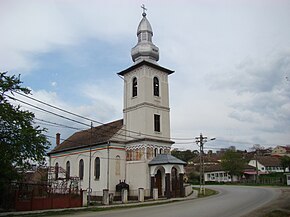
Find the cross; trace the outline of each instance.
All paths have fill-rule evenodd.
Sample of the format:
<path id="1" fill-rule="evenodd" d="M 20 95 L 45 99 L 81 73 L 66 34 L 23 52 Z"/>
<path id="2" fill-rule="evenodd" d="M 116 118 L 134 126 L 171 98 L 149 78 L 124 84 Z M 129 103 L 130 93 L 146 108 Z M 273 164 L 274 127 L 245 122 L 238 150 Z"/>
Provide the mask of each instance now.
<path id="1" fill-rule="evenodd" d="M 146 14 L 146 11 L 147 9 L 143 3 L 141 6 L 141 7 L 143 10 L 143 14 Z"/>

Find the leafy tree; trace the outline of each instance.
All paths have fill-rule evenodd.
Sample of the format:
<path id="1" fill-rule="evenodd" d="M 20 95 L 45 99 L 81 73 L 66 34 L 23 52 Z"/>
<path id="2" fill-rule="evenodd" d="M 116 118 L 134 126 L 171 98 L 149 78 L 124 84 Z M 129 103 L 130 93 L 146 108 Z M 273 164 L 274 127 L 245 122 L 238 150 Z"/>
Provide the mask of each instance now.
<path id="1" fill-rule="evenodd" d="M 233 175 L 235 175 L 240 176 L 242 173 L 244 169 L 246 163 L 241 153 L 233 151 L 234 150 L 227 150 L 224 154 L 221 160 L 221 164 L 224 170 L 228 172 L 231 177 L 231 180 L 233 180 Z"/>
<path id="2" fill-rule="evenodd" d="M 282 156 L 284 157 L 281 157 L 280 162 L 281 160 L 281 165 L 285 173 L 287 167 L 290 171 L 290 157 L 286 156 Z"/>
<path id="3" fill-rule="evenodd" d="M 12 104 L 13 100 L 13 92 L 20 92 L 28 95 L 30 91 L 27 87 L 22 87 L 22 83 L 19 76 L 10 76 L 5 72 L 0 72 L 0 166 L 0 193 L 6 184 L 13 180 L 17 180 L 21 178 L 21 174 L 20 171 L 23 171 L 29 167 L 32 162 L 37 163 L 35 162 L 42 163 L 44 160 L 44 156 L 49 145 L 49 143 L 44 135 L 45 129 L 41 129 L 39 126 L 35 126 L 33 120 L 35 115 L 29 111 L 24 110 L 18 105 Z"/>
<path id="4" fill-rule="evenodd" d="M 171 154 L 177 158 L 186 162 L 189 162 L 187 161 L 197 156 L 198 154 L 197 155 L 196 151 L 192 151 L 188 150 L 184 151 L 173 150 L 172 152 L 171 150 Z"/>

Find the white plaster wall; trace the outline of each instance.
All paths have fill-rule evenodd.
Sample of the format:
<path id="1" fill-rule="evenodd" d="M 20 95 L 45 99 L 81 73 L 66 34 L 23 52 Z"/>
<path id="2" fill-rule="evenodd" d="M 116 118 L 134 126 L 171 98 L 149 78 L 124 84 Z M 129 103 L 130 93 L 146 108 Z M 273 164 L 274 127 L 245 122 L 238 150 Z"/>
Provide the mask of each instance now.
<path id="1" fill-rule="evenodd" d="M 116 185 L 121 181 L 119 180 L 124 181 L 126 178 L 125 174 L 126 164 L 126 155 L 125 151 L 116 150 L 112 149 L 111 151 L 110 149 L 109 158 L 110 159 L 109 166 L 109 191 L 114 192 L 116 188 Z M 117 156 L 121 157 L 120 158 L 119 163 L 120 161 L 120 174 L 117 174 L 116 171 L 116 166 Z"/>
<path id="2" fill-rule="evenodd" d="M 130 193 L 134 193 L 133 192 L 138 194 L 138 188 L 150 189 L 150 178 L 149 171 L 148 162 L 144 161 L 130 161 L 126 163 L 127 170 L 126 179 L 126 183 L 129 184 L 130 192 Z"/>
<path id="3" fill-rule="evenodd" d="M 143 66 L 137 69 L 136 69 L 129 73 L 125 74 L 124 79 L 124 122 L 127 130 L 148 134 L 154 136 L 158 135 L 170 138 L 170 125 L 169 104 L 168 81 L 168 74 L 147 66 Z M 159 114 L 161 117 L 161 132 L 159 133 L 154 132 L 154 114 Z M 153 95 L 153 78 L 158 76 L 159 82 L 159 97 Z M 132 97 L 132 81 L 135 76 L 137 78 L 138 86 L 138 93 L 136 97 Z M 136 134 L 128 134 L 132 136 L 136 136 Z"/>
<path id="4" fill-rule="evenodd" d="M 115 187 L 119 182 L 119 180 L 125 180 L 125 170 L 126 166 L 125 159 L 126 159 L 125 154 L 125 150 L 109 149 L 109 158 L 108 157 L 108 150 L 106 149 L 97 151 L 92 151 L 91 166 L 91 187 L 94 194 L 98 195 L 102 195 L 103 189 L 109 188 L 110 191 L 115 191 Z M 71 152 L 68 156 L 59 156 L 58 158 L 56 154 L 52 154 L 50 162 L 51 162 L 51 166 L 55 166 L 56 162 L 58 162 L 59 166 L 66 170 L 66 162 L 70 160 L 70 177 L 79 177 L 79 162 L 82 158 L 84 162 L 84 175 L 83 180 L 80 181 L 80 187 L 83 189 L 87 189 L 89 186 L 89 150 L 85 151 L 82 151 L 82 153 L 77 153 L 78 151 Z M 99 179 L 95 179 L 94 170 L 95 163 L 94 162 L 96 157 L 100 157 L 100 175 Z M 120 156 L 120 174 L 116 176 L 116 156 Z M 59 172 L 59 177 L 65 177 L 65 174 L 61 175 Z M 110 177 L 108 182 L 108 171 Z M 109 170 L 107 169 L 109 164 Z"/>

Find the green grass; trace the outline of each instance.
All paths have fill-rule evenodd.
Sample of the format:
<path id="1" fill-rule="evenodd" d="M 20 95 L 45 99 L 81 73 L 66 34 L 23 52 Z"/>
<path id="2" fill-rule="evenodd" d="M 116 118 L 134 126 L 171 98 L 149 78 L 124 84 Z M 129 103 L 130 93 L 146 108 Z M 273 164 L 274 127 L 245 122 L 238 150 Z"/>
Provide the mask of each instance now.
<path id="1" fill-rule="evenodd" d="M 290 213 L 285 211 L 277 210 L 273 210 L 275 211 L 272 211 L 264 216 L 265 217 L 289 217 L 290 215 Z"/>
<path id="2" fill-rule="evenodd" d="M 205 195 L 201 194 L 200 193 L 199 191 L 198 197 L 206 197 L 218 194 L 218 191 L 213 190 L 208 188 L 205 188 Z M 197 187 L 192 188 L 195 190 L 199 190 L 197 191 L 201 190 Z"/>

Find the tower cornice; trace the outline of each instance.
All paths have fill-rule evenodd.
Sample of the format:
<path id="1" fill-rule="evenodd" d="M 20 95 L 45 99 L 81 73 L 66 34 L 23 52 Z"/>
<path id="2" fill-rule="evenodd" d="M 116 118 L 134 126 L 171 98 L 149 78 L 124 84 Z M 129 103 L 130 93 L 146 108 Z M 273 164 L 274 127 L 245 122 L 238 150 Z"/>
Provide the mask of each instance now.
<path id="1" fill-rule="evenodd" d="M 149 66 L 156 69 L 166 73 L 169 74 L 175 73 L 174 72 L 174 71 L 158 65 L 148 61 L 144 60 L 140 62 L 122 71 L 117 73 L 119 75 L 123 76 L 128 73 L 139 67 L 143 66 L 144 65 Z"/>

